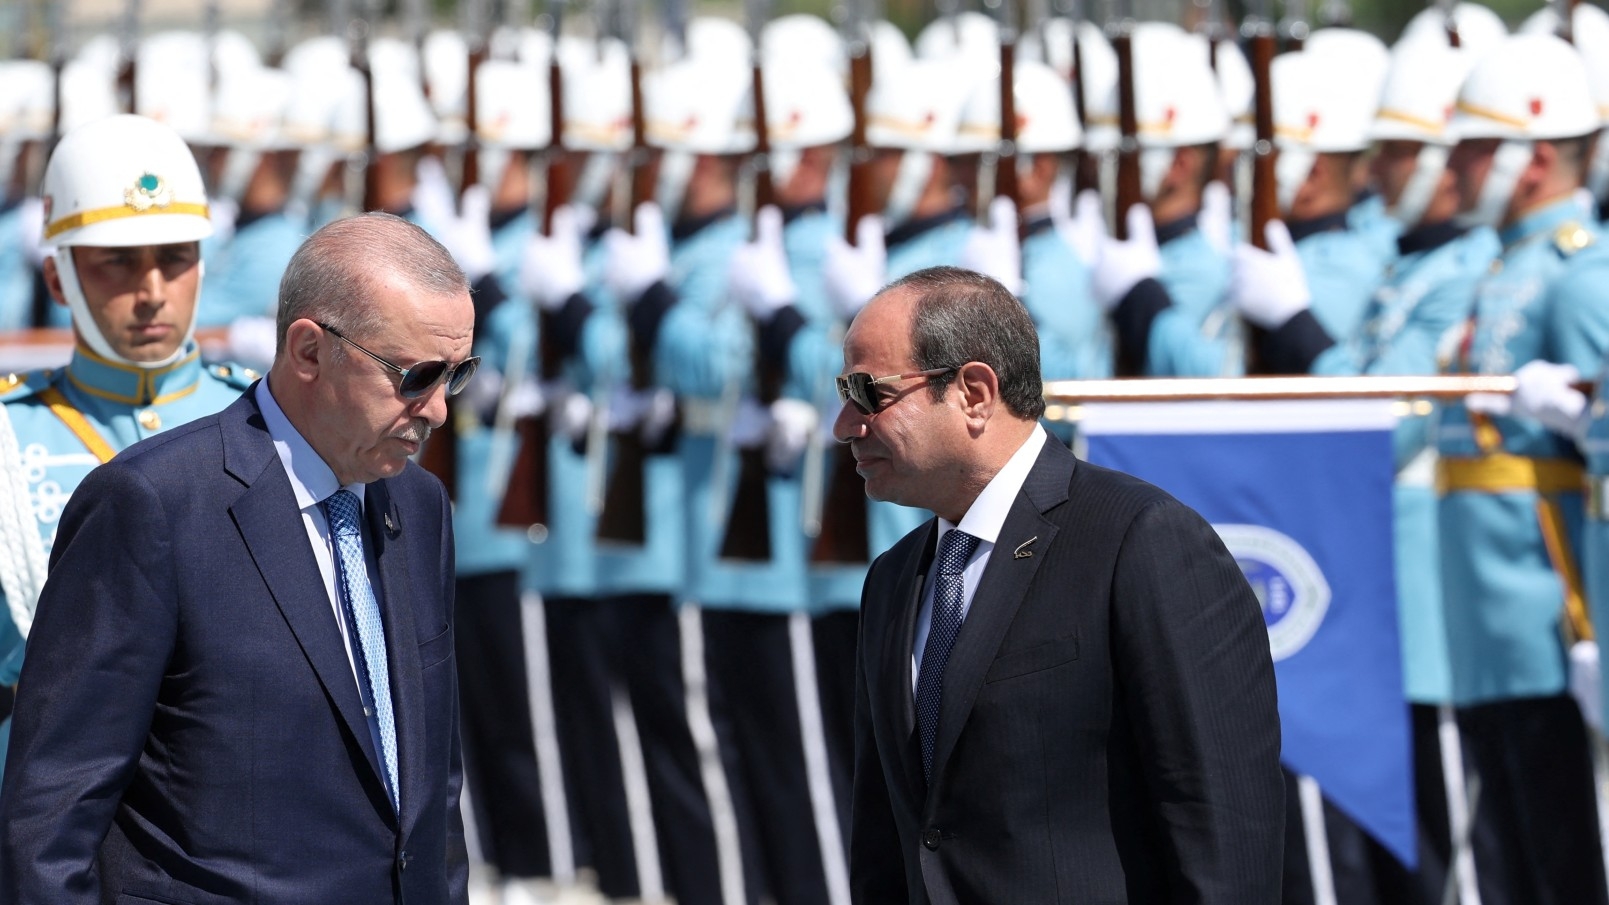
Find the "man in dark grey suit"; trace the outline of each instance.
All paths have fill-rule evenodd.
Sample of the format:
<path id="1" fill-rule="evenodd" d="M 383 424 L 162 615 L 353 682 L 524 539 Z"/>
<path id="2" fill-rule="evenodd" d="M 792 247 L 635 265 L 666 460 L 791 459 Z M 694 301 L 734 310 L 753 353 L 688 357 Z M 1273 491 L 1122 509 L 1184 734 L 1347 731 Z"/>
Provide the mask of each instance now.
<path id="1" fill-rule="evenodd" d="M 932 510 L 937 515 L 874 562 L 864 589 L 857 667 L 856 757 L 851 844 L 851 885 L 860 903 L 1014 903 L 1271 905 L 1279 900 L 1284 813 L 1274 675 L 1260 608 L 1231 556 L 1201 516 L 1139 479 L 1080 462 L 1036 423 L 1044 409 L 1035 328 L 1021 304 L 992 279 L 953 268 L 932 268 L 893 283 L 868 304 L 847 332 L 836 437 L 851 444 L 869 497 Z"/>
<path id="2" fill-rule="evenodd" d="M 0 904 L 77 903 L 444 905 L 466 901 L 467 868 L 459 803 L 460 765 L 453 624 L 453 553 L 449 504 L 443 485 L 409 460 L 476 368 L 469 356 L 474 314 L 465 278 L 443 248 L 417 227 L 390 215 L 371 214 L 330 223 L 309 239 L 292 259 L 281 286 L 276 359 L 271 374 L 224 411 L 136 444 L 90 474 L 66 507 L 21 677 L 11 751 L 0 796 Z"/>

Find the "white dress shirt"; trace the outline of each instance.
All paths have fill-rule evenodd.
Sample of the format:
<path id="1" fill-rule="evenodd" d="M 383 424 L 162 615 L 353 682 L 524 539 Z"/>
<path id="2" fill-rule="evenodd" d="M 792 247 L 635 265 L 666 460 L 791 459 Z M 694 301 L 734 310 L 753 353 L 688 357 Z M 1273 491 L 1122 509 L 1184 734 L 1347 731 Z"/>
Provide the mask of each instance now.
<path id="1" fill-rule="evenodd" d="M 256 388 L 256 400 L 279 458 L 289 479 L 309 542 L 318 565 L 331 606 L 356 682 L 362 683 L 357 674 L 348 624 L 338 590 L 334 548 L 322 502 L 342 488 L 351 491 L 358 499 L 361 513 L 365 504 L 365 484 L 357 483 L 342 487 L 333 471 L 290 422 L 274 399 L 265 377 Z M 379 586 L 375 579 L 373 556 L 366 541 L 364 547 L 371 584 L 379 600 Z"/>
<path id="2" fill-rule="evenodd" d="M 936 555 L 945 533 L 955 528 L 980 539 L 963 572 L 962 619 L 964 623 L 980 580 L 1004 523 L 1017 496 L 1046 442 L 1047 434 L 1041 425 L 1036 424 L 1031 434 L 979 494 L 958 524 L 939 517 L 934 539 L 935 558 L 926 579 L 916 623 L 912 657 L 912 689 L 914 695 L 919 677 L 921 660 L 930 630 L 938 564 Z"/>

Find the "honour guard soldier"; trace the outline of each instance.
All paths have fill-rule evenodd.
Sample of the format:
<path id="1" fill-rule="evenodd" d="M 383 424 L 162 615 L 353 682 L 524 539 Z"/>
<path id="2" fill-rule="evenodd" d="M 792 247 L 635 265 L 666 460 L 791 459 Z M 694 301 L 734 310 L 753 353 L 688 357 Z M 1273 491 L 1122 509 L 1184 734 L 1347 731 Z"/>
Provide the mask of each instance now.
<path id="1" fill-rule="evenodd" d="M 190 150 L 175 133 L 150 119 L 124 114 L 83 125 L 64 136 L 49 160 L 44 181 L 45 241 L 57 250 L 45 263 L 45 281 L 52 297 L 71 312 L 76 345 L 66 367 L 0 378 L 0 538 L 0 587 L 10 618 L 1 630 L 0 686 L 14 687 L 58 519 L 70 494 L 88 472 L 137 440 L 219 410 L 234 399 L 258 375 L 223 365 L 204 366 L 193 334 L 202 279 L 200 242 L 212 232 L 201 175 Z"/>
<path id="2" fill-rule="evenodd" d="M 1567 642 L 1590 637 L 1577 560 L 1584 475 L 1569 442 L 1535 421 L 1510 415 L 1478 398 L 1446 407 L 1438 435 L 1442 579 L 1446 598 L 1453 694 L 1481 792 L 1478 808 L 1491 814 L 1493 836 L 1475 848 L 1483 902 L 1604 903 L 1606 896 L 1591 761 L 1580 710 L 1567 693 Z M 1479 59 L 1461 90 L 1452 129 L 1460 140 L 1448 163 L 1457 176 L 1465 217 L 1498 228 L 1503 252 L 1477 287 L 1472 310 L 1461 332 L 1446 347 L 1456 371 L 1498 375 L 1539 357 L 1595 374 L 1609 349 L 1609 306 L 1601 292 L 1609 273 L 1609 255 L 1575 199 L 1601 119 L 1589 93 L 1587 72 L 1577 50 L 1553 36 L 1519 34 Z"/>

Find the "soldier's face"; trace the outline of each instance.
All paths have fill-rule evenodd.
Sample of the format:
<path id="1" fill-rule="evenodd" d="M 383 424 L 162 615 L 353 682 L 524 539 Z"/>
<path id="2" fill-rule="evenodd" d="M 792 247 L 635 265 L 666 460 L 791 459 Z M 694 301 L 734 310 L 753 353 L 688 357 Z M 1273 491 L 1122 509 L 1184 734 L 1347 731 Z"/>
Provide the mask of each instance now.
<path id="1" fill-rule="evenodd" d="M 71 254 L 91 318 L 114 352 L 133 362 L 161 361 L 175 353 L 188 335 L 197 302 L 201 274 L 199 242 L 130 247 L 75 246 Z M 54 258 L 46 266 L 46 283 L 58 303 L 66 304 Z"/>
<path id="2" fill-rule="evenodd" d="M 1501 142 L 1497 139 L 1469 139 L 1460 142 L 1449 157 L 1448 166 L 1456 176 L 1460 203 L 1458 208 L 1463 212 L 1473 211 L 1479 203 L 1482 188 L 1492 167 L 1497 150 Z"/>
<path id="3" fill-rule="evenodd" d="M 343 483 L 368 482 L 400 474 L 409 457 L 417 453 L 432 429 L 441 426 L 447 417 L 446 390 L 440 381 L 421 396 L 409 399 L 400 394 L 399 375 L 326 331 L 323 354 L 328 377 L 322 394 L 319 433 L 329 441 L 319 451 Z M 468 294 L 449 296 L 421 294 L 396 277 L 377 276 L 376 303 L 383 314 L 378 330 L 349 338 L 382 359 L 404 369 L 425 361 L 461 362 L 470 356 L 474 310 Z"/>
<path id="4" fill-rule="evenodd" d="M 1402 140 L 1383 141 L 1370 163 L 1371 176 L 1383 199 L 1388 206 L 1394 206 L 1400 201 L 1403 191 L 1416 170 L 1419 153 L 1423 146 L 1421 142 Z"/>

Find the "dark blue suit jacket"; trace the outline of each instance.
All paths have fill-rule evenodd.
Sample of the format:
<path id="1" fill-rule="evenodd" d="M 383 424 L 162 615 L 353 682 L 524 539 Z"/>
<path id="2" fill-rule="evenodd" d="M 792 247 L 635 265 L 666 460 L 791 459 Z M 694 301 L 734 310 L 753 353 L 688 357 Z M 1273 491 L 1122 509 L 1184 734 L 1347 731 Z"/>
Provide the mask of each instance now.
<path id="1" fill-rule="evenodd" d="M 89 476 L 73 495 L 61 523 L 19 687 L 10 752 L 0 793 L 0 904 L 83 903 L 423 905 L 466 901 L 467 870 L 459 805 L 460 776 L 453 630 L 453 566 L 449 503 L 439 482 L 411 464 L 399 476 L 367 486 L 365 540 L 377 562 L 400 753 L 401 814 L 389 802 L 353 674 L 285 472 L 250 391 L 224 411 L 135 445 Z"/>

